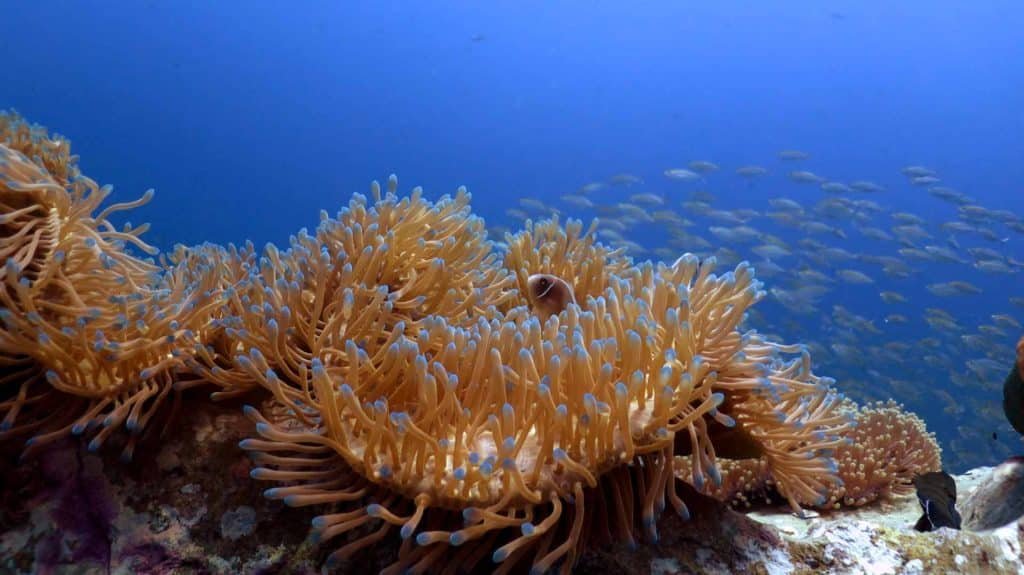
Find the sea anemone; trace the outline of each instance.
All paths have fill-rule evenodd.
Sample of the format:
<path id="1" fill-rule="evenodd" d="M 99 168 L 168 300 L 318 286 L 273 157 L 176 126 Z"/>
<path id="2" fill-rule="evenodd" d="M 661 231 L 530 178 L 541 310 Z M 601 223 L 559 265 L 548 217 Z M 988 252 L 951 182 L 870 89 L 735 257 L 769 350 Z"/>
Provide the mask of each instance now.
<path id="1" fill-rule="evenodd" d="M 71 146 L 69 140 L 57 134 L 50 134 L 44 127 L 29 123 L 15 112 L 0 111 L 0 142 L 9 148 L 18 152 L 35 164 L 61 186 L 65 186 L 80 173 L 77 163 L 79 157 L 71 154 Z"/>
<path id="2" fill-rule="evenodd" d="M 845 441 L 833 450 L 837 462 L 839 482 L 830 487 L 826 499 L 814 506 L 821 508 L 859 507 L 884 498 L 914 493 L 913 478 L 918 475 L 941 470 L 941 451 L 933 433 L 927 431 L 921 419 L 890 400 L 857 408 L 851 401 L 844 401 L 841 410 L 854 415 L 856 424 L 842 432 Z M 739 461 L 723 461 L 721 485 L 703 485 L 704 493 L 739 507 L 748 507 L 755 501 L 772 502 L 779 490 L 772 469 L 765 460 L 750 459 Z M 683 470 L 688 469 L 688 462 L 682 461 L 677 464 Z"/>
<path id="3" fill-rule="evenodd" d="M 431 205 L 417 187 L 409 197 L 398 199 L 393 195 L 398 180 L 391 176 L 385 200 L 376 181 L 372 187 L 373 204 L 358 193 L 336 219 L 322 211 L 321 222 L 313 236 L 303 230 L 291 238 L 290 249 L 282 252 L 269 243 L 257 265 L 245 261 L 246 275 L 228 295 L 223 320 L 227 340 L 222 349 L 201 351 L 190 367 L 201 379 L 222 387 L 215 399 L 243 394 L 255 387 L 269 365 L 273 365 L 288 388 L 271 387 L 286 395 L 310 386 L 312 361 L 317 358 L 338 377 L 347 378 L 354 367 L 347 347 L 354 344 L 361 354 L 395 356 L 393 345 L 400 336 L 415 338 L 433 318 L 441 317 L 455 325 L 467 325 L 513 297 L 511 276 L 500 267 L 486 240 L 482 221 L 468 212 L 469 195 L 464 189 Z"/>
<path id="4" fill-rule="evenodd" d="M 862 406 L 856 411 L 856 425 L 845 433 L 849 441 L 835 450 L 835 458 L 839 465 L 839 475 L 843 480 L 843 485 L 831 493 L 825 506 L 862 506 L 869 502 L 886 497 L 914 493 L 913 480 L 916 475 L 942 470 L 941 451 L 933 433 L 928 432 L 923 421 L 914 414 L 903 410 L 901 405 L 890 400 Z"/>
<path id="5" fill-rule="evenodd" d="M 430 206 L 418 193 L 401 200 L 391 190 L 368 208 L 360 197 L 337 217 L 320 223 L 334 237 L 362 239 L 339 250 L 320 233 L 294 241 L 289 254 L 270 255 L 271 270 L 288 269 L 283 275 L 262 273 L 258 291 L 270 300 L 302 302 L 289 312 L 294 330 L 264 324 L 281 319 L 282 309 L 256 305 L 239 311 L 238 324 L 253 327 L 234 361 L 236 371 L 274 394 L 270 407 L 245 409 L 261 437 L 241 442 L 259 464 L 252 477 L 282 483 L 265 494 L 293 506 L 335 504 L 337 512 L 316 517 L 312 526 L 321 542 L 352 532 L 351 540 L 329 557 L 332 564 L 397 531 L 403 542 L 392 570 L 470 570 L 488 554 L 502 572 L 524 564 L 541 573 L 557 565 L 567 571 L 586 541 L 657 537 L 656 518 L 667 505 L 686 515 L 675 481 L 675 452 L 690 452 L 695 478 L 718 480 L 715 435 L 730 429 L 758 447 L 792 506 L 824 499 L 836 468 L 826 454 L 848 422 L 826 380 L 813 377 L 803 348 L 776 345 L 737 329 L 747 308 L 763 295 L 749 265 L 716 277 L 713 262 L 685 256 L 672 265 L 635 264 L 595 243 L 578 222 L 543 222 L 509 239 L 503 266 L 497 265 L 481 230 L 470 227 L 478 238 L 426 258 L 414 256 L 423 243 L 408 241 L 408 254 L 389 268 L 381 260 L 403 236 L 389 236 L 378 214 L 401 213 L 400 206 L 420 205 L 419 231 L 464 229 L 445 220 L 471 217 L 445 200 Z M 573 286 L 576 301 L 543 321 L 531 309 L 526 284 L 535 272 L 555 275 Z M 412 283 L 424 265 L 452 271 L 448 278 Z M 783 362 L 780 353 L 803 352 L 795 361 Z M 515 276 L 519 289 L 508 289 L 503 277 Z M 330 276 L 323 293 L 310 292 Z"/>
<path id="6" fill-rule="evenodd" d="M 749 508 L 758 503 L 772 505 L 780 500 L 771 472 L 765 459 L 744 459 L 740 460 L 722 459 L 719 462 L 721 482 L 716 484 L 702 483 L 700 491 L 704 494 L 729 504 L 736 509 Z M 676 465 L 678 476 L 689 482 L 692 471 L 688 457 L 677 457 Z"/>
<path id="7" fill-rule="evenodd" d="M 396 532 L 402 542 L 389 572 L 469 571 L 493 561 L 496 571 L 570 569 L 586 545 L 657 538 L 657 518 L 669 506 L 685 518 L 679 475 L 703 489 L 733 481 L 722 460 L 747 457 L 794 510 L 861 498 L 850 484 L 882 477 L 891 491 L 893 457 L 906 469 L 931 466 L 931 460 L 890 444 L 920 445 L 889 425 L 891 405 L 858 412 L 867 437 L 846 433 L 854 416 L 826 378 L 815 376 L 805 347 L 779 344 L 742 327 L 747 310 L 765 296 L 748 263 L 717 276 L 714 261 L 686 254 L 671 264 L 635 263 L 621 251 L 606 248 L 578 221 L 542 220 L 494 245 L 464 189 L 431 203 L 418 188 L 400 198 L 395 177 L 371 187 L 371 199 L 358 194 L 333 218 L 324 212 L 314 234 L 301 230 L 286 249 L 203 245 L 162 255 L 140 238 L 147 226 L 115 228 L 108 216 L 143 204 L 153 196 L 100 208 L 112 191 L 81 175 L 67 140 L 0 113 L 0 336 L 0 440 L 28 436 L 26 455 L 67 434 L 88 434 L 95 450 L 120 427 L 130 431 L 123 453 L 127 458 L 173 392 L 211 382 L 216 399 L 267 390 L 260 408 L 245 407 L 259 437 L 241 442 L 257 464 L 252 477 L 278 483 L 264 494 L 291 506 L 330 505 L 334 508 L 312 520 L 318 540 L 347 539 L 327 560 L 333 565 Z M 868 440 L 890 437 L 882 454 Z"/>
<path id="8" fill-rule="evenodd" d="M 167 394 L 176 369 L 217 306 L 210 282 L 217 274 L 189 268 L 196 263 L 164 269 L 151 259 L 140 259 L 132 250 L 153 254 L 157 251 L 139 238 L 148 226 L 116 228 L 108 219 L 111 214 L 145 204 L 152 196 L 151 190 L 138 200 L 99 208 L 111 191 L 78 173 L 62 139 L 45 144 L 45 131 L 15 128 L 20 124 L 7 123 L 7 134 L 17 136 L 12 143 L 28 151 L 50 151 L 32 159 L 8 145 L 0 144 L 0 203 L 3 207 L 2 224 L 10 233 L 2 244 L 6 260 L 0 275 L 0 360 L 3 364 L 0 439 L 35 434 L 27 440 L 25 455 L 67 434 L 93 434 L 90 448 L 95 449 L 122 423 L 132 434 L 123 454 L 129 458 L 139 435 Z M 46 171 L 54 166 L 64 183 Z"/>
<path id="9" fill-rule="evenodd" d="M 534 275 L 546 275 L 565 282 L 572 290 L 575 302 L 585 302 L 589 297 L 602 295 L 612 276 L 626 277 L 637 272 L 623 249 L 610 249 L 594 241 L 597 220 L 584 233 L 581 221 L 569 220 L 563 228 L 557 218 L 537 222 L 527 221 L 523 230 L 518 233 L 507 235 L 504 266 L 515 274 L 519 294 L 530 300 L 530 277 Z"/>

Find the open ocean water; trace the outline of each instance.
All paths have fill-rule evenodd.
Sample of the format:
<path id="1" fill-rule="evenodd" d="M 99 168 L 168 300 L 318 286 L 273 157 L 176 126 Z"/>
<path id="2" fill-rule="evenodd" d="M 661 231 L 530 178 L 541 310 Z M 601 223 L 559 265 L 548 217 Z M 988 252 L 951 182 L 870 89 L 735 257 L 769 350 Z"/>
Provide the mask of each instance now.
<path id="1" fill-rule="evenodd" d="M 115 187 L 115 199 L 133 199 L 152 186 L 157 199 L 129 216 L 153 224 L 148 240 L 163 249 L 206 241 L 286 244 L 289 235 L 316 224 L 321 208 L 332 213 L 375 180 L 396 173 L 404 192 L 419 184 L 432 199 L 466 184 L 498 242 L 530 217 L 598 218 L 601 241 L 622 246 L 636 259 L 673 260 L 684 252 L 716 257 L 720 270 L 750 260 L 769 294 L 748 317 L 749 326 L 810 348 L 816 370 L 858 401 L 895 399 L 922 417 L 941 442 L 945 467 L 953 473 L 1022 453 L 1022 443 L 1001 412 L 1001 391 L 1024 314 L 1024 3 L 998 0 L 915 2 L 307 2 L 7 2 L 0 5 L 1 105 L 71 138 L 86 175 Z"/>

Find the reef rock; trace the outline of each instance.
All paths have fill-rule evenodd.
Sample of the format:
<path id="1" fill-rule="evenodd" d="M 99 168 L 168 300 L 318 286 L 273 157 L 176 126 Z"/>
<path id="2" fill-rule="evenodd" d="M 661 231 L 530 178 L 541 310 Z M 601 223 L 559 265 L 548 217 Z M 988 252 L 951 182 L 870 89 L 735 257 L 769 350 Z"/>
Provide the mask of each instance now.
<path id="1" fill-rule="evenodd" d="M 775 512 L 753 512 L 747 516 L 781 531 L 790 547 L 794 565 L 767 566 L 767 572 L 907 574 L 946 573 L 981 574 L 1024 574 L 1024 518 L 1019 518 L 995 529 L 984 531 L 941 529 L 925 533 L 915 531 L 913 527 L 922 512 L 916 496 L 910 495 L 892 499 L 858 509 L 846 509 L 807 519 L 799 519 L 792 515 Z M 960 500 L 967 500 L 991 480 L 994 468 L 982 467 L 955 477 Z M 805 559 L 802 564 L 796 563 L 801 556 Z"/>
<path id="2" fill-rule="evenodd" d="M 980 485 L 966 498 L 962 499 L 961 514 L 964 519 L 964 528 L 976 531 L 995 529 L 1024 518 L 1024 457 L 1015 457 L 994 468 Z"/>
<path id="3" fill-rule="evenodd" d="M 310 520 L 318 511 L 309 508 L 293 509 L 261 497 L 267 485 L 249 478 L 250 463 L 237 441 L 253 435 L 252 424 L 242 416 L 240 405 L 192 401 L 161 438 L 148 438 L 132 463 L 119 462 L 115 445 L 93 454 L 76 441 L 61 442 L 32 461 L 20 463 L 7 452 L 0 463 L 0 573 L 231 573 L 317 573 L 333 546 L 317 546 L 308 537 Z M 1019 518 L 985 531 L 940 529 L 928 534 L 912 530 L 921 509 L 913 495 L 863 508 L 797 518 L 783 508 L 742 513 L 684 488 L 693 517 L 688 522 L 666 512 L 659 523 L 660 541 L 589 550 L 580 560 L 576 573 L 678 574 L 691 573 L 1024 573 L 1024 520 Z M 994 469 L 978 469 L 956 478 L 966 526 L 988 526 L 1002 521 L 991 502 L 1021 501 L 1021 462 L 1011 462 Z M 399 542 L 391 541 L 360 555 L 359 572 L 375 572 L 392 561 Z"/>

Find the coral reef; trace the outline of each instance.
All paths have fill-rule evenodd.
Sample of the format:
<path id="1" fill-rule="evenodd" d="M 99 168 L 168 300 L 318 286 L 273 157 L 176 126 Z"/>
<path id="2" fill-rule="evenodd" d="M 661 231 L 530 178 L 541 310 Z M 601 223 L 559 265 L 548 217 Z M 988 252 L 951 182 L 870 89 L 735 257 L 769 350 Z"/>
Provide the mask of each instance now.
<path id="1" fill-rule="evenodd" d="M 834 449 L 839 468 L 838 473 L 840 481 L 832 484 L 825 499 L 814 504 L 819 508 L 839 508 L 843 506 L 861 506 L 875 500 L 913 493 L 913 479 L 916 475 L 942 470 L 941 451 L 933 433 L 927 431 L 921 418 L 905 411 L 894 401 L 880 402 L 859 407 L 845 400 L 842 409 L 854 415 L 855 425 L 842 432 L 845 441 Z M 771 503 L 779 497 L 771 468 L 764 459 L 722 460 L 722 482 L 718 485 L 702 485 L 702 492 L 739 507 L 749 507 L 758 502 Z M 688 462 L 682 459 L 678 464 L 683 478 L 688 468 Z"/>
<path id="2" fill-rule="evenodd" d="M 306 536 L 314 512 L 260 497 L 261 483 L 248 479 L 252 464 L 236 444 L 254 433 L 253 424 L 242 415 L 239 403 L 201 401 L 181 413 L 166 437 L 151 449 L 139 450 L 131 466 L 118 461 L 116 449 L 89 453 L 80 438 L 59 441 L 28 463 L 0 462 L 0 572 L 21 575 L 33 573 L 207 573 L 213 575 L 248 573 L 286 573 L 304 575 L 317 574 L 329 551 Z M 689 573 L 727 574 L 745 573 L 848 574 L 868 571 L 901 574 L 942 573 L 1012 574 L 1024 571 L 1021 553 L 1024 527 L 1019 521 L 982 532 L 942 530 L 920 534 L 911 528 L 921 510 L 914 496 L 900 496 L 868 506 L 801 520 L 781 508 L 741 514 L 682 485 L 681 489 L 692 516 L 688 521 L 669 513 L 659 521 L 659 544 L 630 547 L 627 542 L 587 548 L 573 572 L 580 575 L 615 573 L 630 575 Z M 359 572 L 376 573 L 395 560 L 401 541 L 388 537 L 360 556 Z M 955 478 L 966 505 L 976 490 L 993 483 L 986 469 Z"/>
<path id="3" fill-rule="evenodd" d="M 821 452 L 834 446 L 848 418 L 832 412 L 839 398 L 810 372 L 806 355 L 787 363 L 778 358 L 779 352 L 800 350 L 776 345 L 736 330 L 746 308 L 761 296 L 748 266 L 719 277 L 712 274 L 713 263 L 683 257 L 672 266 L 633 265 L 594 243 L 579 223 L 543 222 L 510 239 L 504 265 L 523 281 L 535 270 L 581 284 L 578 302 L 543 323 L 531 312 L 525 294 L 494 279 L 510 277 L 496 262 L 477 277 L 465 273 L 464 289 L 451 289 L 445 314 L 420 304 L 396 320 L 393 316 L 413 273 L 399 274 L 354 309 L 341 311 L 336 326 L 368 326 L 365 330 L 345 332 L 344 345 L 301 356 L 297 365 L 281 364 L 282 352 L 253 346 L 235 357 L 236 368 L 273 393 L 277 404 L 269 410 L 246 409 L 261 438 L 241 442 L 261 466 L 253 471 L 254 478 L 287 483 L 265 493 L 292 506 L 335 504 L 335 512 L 313 520 L 321 542 L 371 525 L 329 557 L 336 563 L 396 532 L 404 542 L 392 570 L 471 569 L 487 556 L 505 572 L 524 562 L 539 572 L 573 565 L 584 541 L 632 540 L 645 534 L 656 540 L 655 520 L 667 503 L 688 516 L 674 477 L 674 450 L 680 434 L 693 446 L 694 478 L 718 477 L 710 421 L 723 427 L 744 426 L 757 440 L 793 507 L 823 498 L 833 465 Z M 379 214 L 402 214 L 416 205 L 389 193 L 367 208 L 359 198 L 335 220 L 324 219 L 316 238 L 354 218 L 359 229 L 381 229 Z M 375 253 L 391 250 L 387 242 L 374 249 L 355 247 L 343 266 L 352 270 L 382 270 Z M 297 276 L 315 276 L 331 253 L 316 261 L 294 246 L 279 259 L 296 258 Z M 487 245 L 479 245 L 480 254 L 464 250 L 454 256 L 476 263 L 490 261 Z M 444 230 L 446 199 L 432 210 Z M 460 261 L 434 260 L 436 269 L 460 268 Z M 377 276 L 363 285 L 383 285 Z M 261 320 L 241 318 L 243 326 Z"/>
<path id="4" fill-rule="evenodd" d="M 967 497 L 962 498 L 962 514 L 964 518 L 964 527 L 973 530 L 988 530 L 998 528 L 1011 523 L 1024 516 L 1024 457 L 1014 457 L 994 468 L 986 480 Z"/>
<path id="5" fill-rule="evenodd" d="M 856 412 L 856 425 L 846 433 L 851 442 L 836 449 L 835 457 L 839 464 L 839 473 L 843 486 L 830 495 L 827 505 L 836 507 L 840 505 L 859 506 L 883 497 L 914 493 L 913 480 L 915 475 L 942 470 L 941 451 L 933 433 L 927 431 L 924 422 L 915 414 L 903 411 L 901 406 L 890 400 L 860 407 Z"/>
<path id="6" fill-rule="evenodd" d="M 858 507 L 880 499 L 914 493 L 913 479 L 916 475 L 941 470 L 941 451 L 933 434 L 927 431 L 923 421 L 914 414 L 903 411 L 901 406 L 890 400 L 856 408 L 849 400 L 844 402 L 843 409 L 854 414 L 856 424 L 841 433 L 846 440 L 834 449 L 834 457 L 838 464 L 839 482 L 833 484 L 826 499 L 814 506 L 820 508 Z M 702 492 L 738 507 L 749 507 L 758 502 L 771 504 L 778 496 L 771 467 L 762 460 L 743 460 L 739 461 L 723 461 L 721 485 L 703 485 Z M 688 468 L 687 462 L 681 460 L 678 465 L 684 473 Z"/>
<path id="7" fill-rule="evenodd" d="M 245 416 L 254 428 L 238 444 L 252 458 L 251 478 L 276 484 L 262 492 L 269 502 L 231 501 L 212 528 L 226 541 L 243 541 L 258 529 L 265 506 L 314 507 L 313 540 L 336 548 L 325 558 L 328 566 L 390 548 L 378 564 L 388 572 L 496 570 L 569 571 L 592 546 L 659 540 L 658 520 L 669 505 L 683 519 L 693 514 L 684 499 L 706 505 L 689 486 L 748 489 L 721 463 L 729 458 L 752 458 L 752 478 L 769 477 L 771 488 L 800 515 L 804 506 L 859 505 L 886 493 L 901 493 L 906 473 L 938 463 L 920 427 L 881 405 L 856 412 L 863 431 L 847 431 L 855 416 L 827 378 L 815 376 L 805 347 L 779 344 L 741 326 L 745 313 L 765 295 L 747 263 L 718 276 L 714 260 L 685 255 L 671 264 L 638 263 L 598 243 L 578 220 L 531 222 L 497 249 L 464 189 L 431 203 L 418 187 L 402 197 L 395 177 L 354 198 L 334 218 L 324 212 L 313 235 L 302 229 L 285 249 L 207 245 L 182 247 L 159 259 L 141 237 L 147 226 L 115 228 L 109 215 L 144 204 L 152 195 L 99 209 L 111 193 L 80 173 L 67 141 L 9 115 L 0 119 L 0 203 L 6 261 L 0 276 L 0 415 L 0 440 L 7 446 L 27 437 L 22 456 L 43 455 L 37 469 L 58 484 L 61 465 L 47 471 L 52 456 L 95 462 L 66 447 L 69 436 L 86 436 L 93 452 L 110 440 L 130 459 L 147 430 L 174 431 L 153 421 L 172 417 L 183 393 L 205 388 L 227 404 L 246 396 Z M 52 520 L 64 526 L 63 500 L 84 496 L 98 526 L 115 522 L 116 506 L 87 486 L 78 491 L 56 489 Z M 537 298 L 534 283 L 541 274 L 565 289 L 556 306 Z M 92 548 L 103 529 L 88 528 L 80 536 Z M 90 486 L 112 468 L 82 475 Z M 233 459 L 207 450 L 193 457 Z M 99 562 L 114 561 L 110 544 Z M 214 410 L 195 394 L 188 401 Z"/>

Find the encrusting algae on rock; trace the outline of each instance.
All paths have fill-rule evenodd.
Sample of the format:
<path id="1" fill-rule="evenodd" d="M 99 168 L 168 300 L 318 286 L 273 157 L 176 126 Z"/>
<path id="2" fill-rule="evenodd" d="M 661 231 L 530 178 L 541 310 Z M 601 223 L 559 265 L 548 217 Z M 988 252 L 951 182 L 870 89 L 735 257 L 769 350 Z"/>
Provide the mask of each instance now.
<path id="1" fill-rule="evenodd" d="M 93 449 L 119 427 L 129 432 L 126 456 L 171 393 L 210 384 L 215 399 L 246 395 L 258 406 L 244 408 L 259 436 L 240 442 L 256 463 L 253 478 L 278 483 L 264 494 L 292 506 L 321 506 L 312 528 L 319 541 L 342 540 L 327 562 L 333 566 L 388 536 L 403 541 L 390 572 L 497 570 L 569 571 L 587 545 L 658 538 L 657 519 L 667 507 L 687 517 L 679 472 L 698 487 L 722 483 L 721 458 L 756 458 L 794 511 L 827 504 L 841 483 L 834 454 L 846 445 L 853 418 L 829 379 L 815 376 L 805 347 L 775 343 L 741 327 L 746 311 L 765 295 L 747 263 L 717 276 L 714 260 L 685 255 L 671 264 L 640 263 L 601 245 L 579 221 L 530 223 L 498 250 L 470 208 L 466 190 L 430 203 L 418 188 L 402 198 L 392 175 L 385 189 L 374 183 L 370 199 L 358 194 L 335 218 L 323 213 L 317 230 L 292 236 L 289 249 L 219 246 L 180 247 L 158 261 L 133 256 L 154 251 L 139 238 L 145 227 L 117 231 L 106 216 L 142 203 L 116 204 L 93 216 L 106 194 L 67 163 L 45 160 L 36 149 L 67 150 L 8 118 L 0 180 L 8 262 L 0 291 L 4 307 L 0 337 L 4 425 L 0 439 L 29 436 L 28 454 L 67 434 L 91 433 Z"/>

